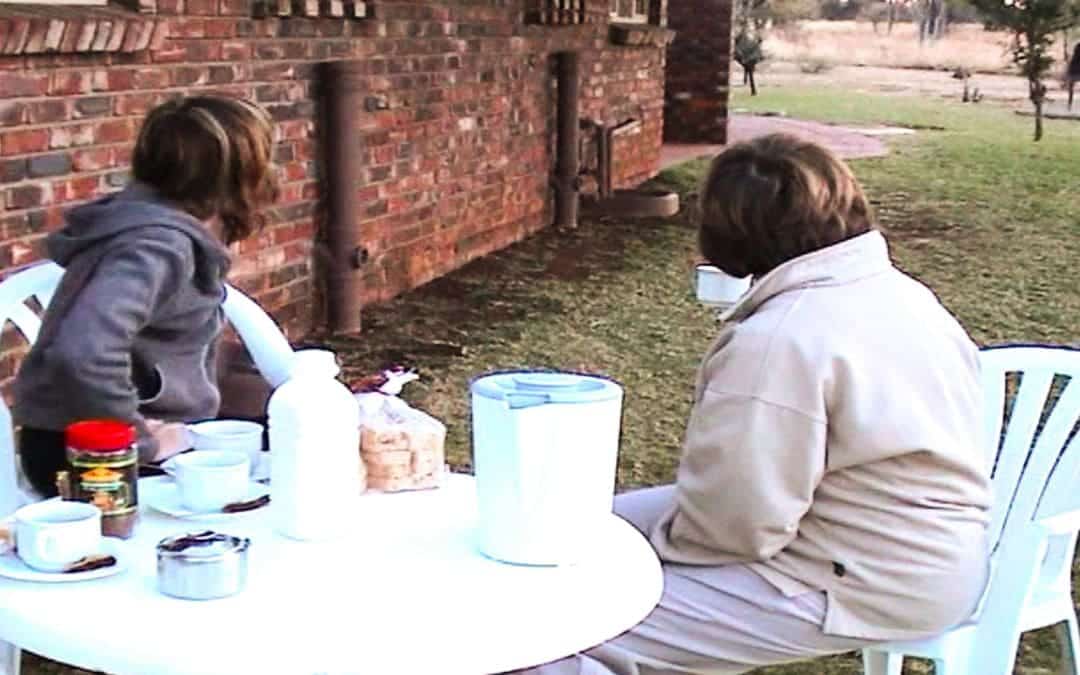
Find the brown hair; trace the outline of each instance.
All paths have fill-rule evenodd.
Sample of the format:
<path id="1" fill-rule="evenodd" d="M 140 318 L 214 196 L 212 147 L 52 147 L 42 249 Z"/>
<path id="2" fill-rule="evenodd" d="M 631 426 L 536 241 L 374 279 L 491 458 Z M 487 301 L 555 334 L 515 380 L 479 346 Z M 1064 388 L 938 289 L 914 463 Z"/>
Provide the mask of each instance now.
<path id="1" fill-rule="evenodd" d="M 873 216 L 863 190 L 848 167 L 827 149 L 789 135 L 773 134 L 732 146 L 715 159 L 705 183 L 701 197 L 699 243 L 702 254 L 711 264 L 734 276 L 761 276 L 786 261 L 870 231 L 873 227 Z"/>
<path id="2" fill-rule="evenodd" d="M 176 99 L 165 103 L 150 111 L 143 124 L 133 153 L 132 170 L 134 178 L 156 189 L 160 195 L 202 221 L 217 215 L 222 221 L 224 241 L 230 244 L 243 239 L 262 227 L 265 216 L 259 211 L 277 199 L 278 188 L 271 157 L 273 145 L 272 120 L 266 112 L 254 103 L 234 98 L 211 96 L 196 96 Z"/>

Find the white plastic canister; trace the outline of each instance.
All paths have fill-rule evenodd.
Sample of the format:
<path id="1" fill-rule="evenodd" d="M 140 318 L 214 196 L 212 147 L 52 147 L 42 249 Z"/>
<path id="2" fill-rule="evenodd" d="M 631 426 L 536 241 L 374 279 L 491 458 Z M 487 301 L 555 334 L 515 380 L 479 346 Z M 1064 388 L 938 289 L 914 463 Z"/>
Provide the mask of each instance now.
<path id="1" fill-rule="evenodd" d="M 359 405 L 349 390 L 337 378 L 339 369 L 333 352 L 318 350 L 303 350 L 297 352 L 289 377 L 272 395 L 268 405 L 268 421 L 271 458 L 271 516 L 274 528 L 281 534 L 296 539 L 321 539 L 343 534 L 347 529 L 362 490 L 359 448 Z"/>
<path id="2" fill-rule="evenodd" d="M 473 453 L 478 502 L 479 547 L 486 556 L 506 562 L 534 565 L 568 565 L 588 554 L 590 537 L 601 520 L 611 517 L 621 421 L 622 388 L 613 381 L 596 376 L 546 372 L 511 372 L 488 375 L 474 380 L 471 386 Z"/>

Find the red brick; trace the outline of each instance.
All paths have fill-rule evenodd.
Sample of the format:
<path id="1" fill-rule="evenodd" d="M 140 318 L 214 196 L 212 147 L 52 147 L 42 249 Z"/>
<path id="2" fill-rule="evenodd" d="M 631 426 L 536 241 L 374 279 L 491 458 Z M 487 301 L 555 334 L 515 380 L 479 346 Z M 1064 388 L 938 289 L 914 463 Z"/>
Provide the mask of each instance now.
<path id="1" fill-rule="evenodd" d="M 115 167 L 116 163 L 115 151 L 110 148 L 94 148 L 90 149 L 76 151 L 72 155 L 72 164 L 74 171 L 80 172 L 97 171 Z"/>
<path id="2" fill-rule="evenodd" d="M 135 136 L 135 125 L 133 121 L 125 119 L 117 119 L 100 122 L 95 129 L 95 137 L 98 143 L 104 144 L 115 143 L 123 143 L 133 141 Z"/>
<path id="3" fill-rule="evenodd" d="M 0 92 L 7 97 L 25 97 L 44 96 L 49 93 L 49 74 L 45 72 L 0 72 Z"/>
<path id="4" fill-rule="evenodd" d="M 252 0 L 220 0 L 219 7 L 219 14 L 222 16 L 250 16 L 252 11 Z"/>
<path id="5" fill-rule="evenodd" d="M 8 30 L 3 47 L 3 53 L 8 54 L 22 54 L 29 37 L 31 27 L 29 19 L 14 17 L 8 20 Z"/>
<path id="6" fill-rule="evenodd" d="M 248 61 L 251 57 L 251 44 L 246 41 L 229 41 L 222 44 L 222 56 L 224 61 Z"/>
<path id="7" fill-rule="evenodd" d="M 122 94 L 116 97 L 115 101 L 114 112 L 115 116 L 130 116 L 134 115 L 139 116 L 144 115 L 155 106 L 163 101 L 168 95 L 160 93 L 132 93 L 130 94 Z"/>
<path id="8" fill-rule="evenodd" d="M 134 88 L 135 74 L 135 70 L 130 68 L 118 68 L 114 67 L 106 70 L 105 74 L 104 91 L 120 91 L 129 90 Z"/>
<path id="9" fill-rule="evenodd" d="M 218 6 L 218 0 L 186 0 L 186 12 L 192 15 L 213 15 L 217 12 Z"/>
<path id="10" fill-rule="evenodd" d="M 92 75 L 90 71 L 80 70 L 59 70 L 52 74 L 48 90 L 50 96 L 81 94 L 89 93 L 92 88 Z"/>
<path id="11" fill-rule="evenodd" d="M 10 131 L 0 134 L 0 155 L 9 156 L 43 151 L 48 149 L 49 135 L 46 129 L 24 129 L 22 130 Z"/>
<path id="12" fill-rule="evenodd" d="M 58 149 L 79 146 L 92 145 L 95 141 L 95 127 L 90 124 L 56 126 L 49 129 L 49 148 Z"/>
<path id="13" fill-rule="evenodd" d="M 5 191 L 5 204 L 8 209 L 14 210 L 41 207 L 46 205 L 52 197 L 52 190 L 48 184 L 35 183 L 11 188 Z"/>
<path id="14" fill-rule="evenodd" d="M 134 87 L 138 89 L 159 89 L 168 87 L 170 84 L 170 76 L 167 70 L 159 67 L 151 66 L 136 69 L 133 77 L 134 83 Z"/>
<path id="15" fill-rule="evenodd" d="M 116 52 L 120 50 L 125 41 L 126 33 L 129 29 L 136 31 L 139 22 L 118 20 L 113 26 L 111 34 L 103 49 L 109 52 Z"/>
<path id="16" fill-rule="evenodd" d="M 172 20 L 170 24 L 170 37 L 175 38 L 202 38 L 206 36 L 206 20 L 202 18 L 184 18 Z"/>
<path id="17" fill-rule="evenodd" d="M 17 126 L 25 123 L 27 114 L 27 106 L 23 102 L 0 100 L 0 126 Z"/>
<path id="18" fill-rule="evenodd" d="M 101 180 L 99 176 L 90 176 L 53 183 L 54 196 L 57 202 L 86 201 L 99 195 L 101 191 Z"/>

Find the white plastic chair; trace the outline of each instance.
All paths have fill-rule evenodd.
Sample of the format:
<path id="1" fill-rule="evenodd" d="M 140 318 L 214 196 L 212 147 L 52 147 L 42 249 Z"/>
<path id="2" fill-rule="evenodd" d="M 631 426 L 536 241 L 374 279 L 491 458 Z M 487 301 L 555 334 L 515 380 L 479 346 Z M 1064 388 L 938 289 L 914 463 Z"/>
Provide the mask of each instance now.
<path id="1" fill-rule="evenodd" d="M 992 451 L 994 500 L 989 531 L 992 547 L 990 580 L 979 607 L 970 621 L 931 639 L 889 644 L 862 651 L 866 675 L 900 675 L 904 655 L 934 660 L 936 675 L 1011 675 L 1022 632 L 1055 625 L 1062 650 L 1062 674 L 1080 675 L 1080 634 L 1071 589 L 1071 573 L 1080 523 L 1080 349 L 1017 346 L 986 349 L 981 354 L 986 439 Z M 1007 421 L 1005 411 L 1009 377 L 1020 379 Z"/>

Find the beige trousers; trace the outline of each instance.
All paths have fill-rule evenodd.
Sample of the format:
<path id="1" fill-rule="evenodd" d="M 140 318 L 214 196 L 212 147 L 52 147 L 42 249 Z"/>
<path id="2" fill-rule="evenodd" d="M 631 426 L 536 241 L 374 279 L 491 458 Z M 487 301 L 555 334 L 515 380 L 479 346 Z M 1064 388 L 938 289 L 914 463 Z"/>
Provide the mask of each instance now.
<path id="1" fill-rule="evenodd" d="M 724 675 L 748 672 L 758 667 L 807 659 L 857 649 L 870 643 L 864 640 L 828 635 L 822 631 L 827 603 L 825 593 L 816 592 L 789 598 L 742 564 L 704 569 L 664 564 L 665 589 L 658 607 L 641 623 L 623 635 L 582 654 L 522 672 L 528 675 L 673 675 L 677 673 Z M 657 520 L 673 499 L 673 485 L 621 494 L 616 499 L 615 511 L 644 532 Z"/>

